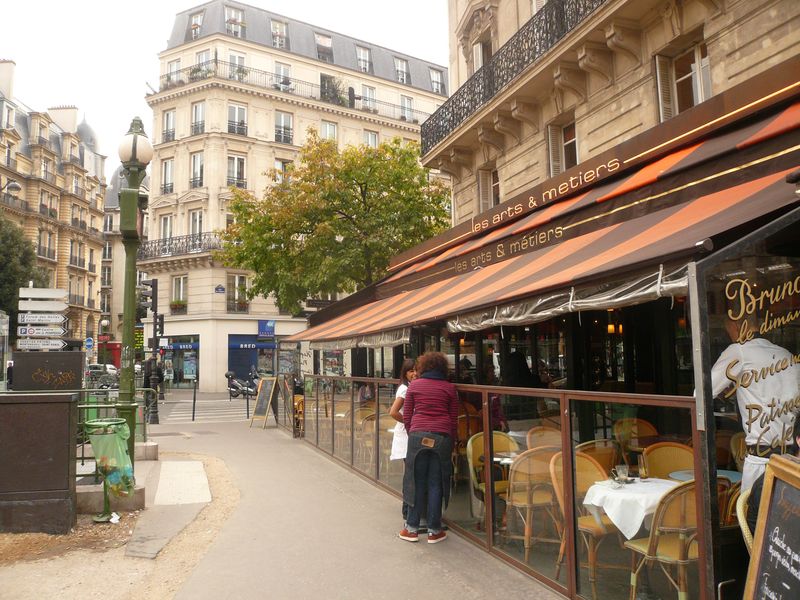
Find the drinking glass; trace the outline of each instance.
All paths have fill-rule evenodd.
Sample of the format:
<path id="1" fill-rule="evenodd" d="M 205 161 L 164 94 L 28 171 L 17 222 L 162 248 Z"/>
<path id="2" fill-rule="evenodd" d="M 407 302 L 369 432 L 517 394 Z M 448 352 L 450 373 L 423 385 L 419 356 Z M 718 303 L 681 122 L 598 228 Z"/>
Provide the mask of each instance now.
<path id="1" fill-rule="evenodd" d="M 643 455 L 638 455 L 638 461 L 639 479 L 647 479 L 648 475 L 646 462 Z"/>
<path id="2" fill-rule="evenodd" d="M 612 474 L 617 481 L 623 482 L 627 481 L 628 475 L 628 465 L 622 464 L 617 466 L 612 470 Z"/>

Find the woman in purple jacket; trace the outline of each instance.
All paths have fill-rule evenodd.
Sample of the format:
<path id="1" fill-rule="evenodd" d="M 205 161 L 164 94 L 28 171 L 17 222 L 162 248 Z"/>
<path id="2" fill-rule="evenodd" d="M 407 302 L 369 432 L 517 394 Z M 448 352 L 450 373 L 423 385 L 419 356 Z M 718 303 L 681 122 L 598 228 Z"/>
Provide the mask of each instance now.
<path id="1" fill-rule="evenodd" d="M 403 485 L 403 500 L 409 507 L 406 526 L 399 534 L 399 538 L 412 542 L 417 542 L 421 511 L 427 495 L 428 543 L 436 543 L 446 538 L 446 532 L 441 529 L 442 501 L 446 506 L 449 500 L 450 480 L 452 473 L 451 455 L 456 434 L 459 403 L 455 386 L 448 381 L 448 358 L 440 352 L 427 352 L 417 360 L 417 378 L 409 384 L 404 404 L 403 419 L 409 437 Z"/>

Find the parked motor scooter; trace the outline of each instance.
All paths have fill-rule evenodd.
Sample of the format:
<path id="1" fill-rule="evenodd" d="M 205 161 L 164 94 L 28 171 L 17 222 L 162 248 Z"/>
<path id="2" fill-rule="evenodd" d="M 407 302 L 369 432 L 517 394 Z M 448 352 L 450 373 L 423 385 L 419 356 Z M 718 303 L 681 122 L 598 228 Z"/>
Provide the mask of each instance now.
<path id="1" fill-rule="evenodd" d="M 249 380 L 236 377 L 234 371 L 229 371 L 225 373 L 228 384 L 229 397 L 236 398 L 240 395 L 247 395 L 252 396 L 256 395 L 257 390 L 257 386 L 255 382 L 252 378 L 252 373 Z"/>

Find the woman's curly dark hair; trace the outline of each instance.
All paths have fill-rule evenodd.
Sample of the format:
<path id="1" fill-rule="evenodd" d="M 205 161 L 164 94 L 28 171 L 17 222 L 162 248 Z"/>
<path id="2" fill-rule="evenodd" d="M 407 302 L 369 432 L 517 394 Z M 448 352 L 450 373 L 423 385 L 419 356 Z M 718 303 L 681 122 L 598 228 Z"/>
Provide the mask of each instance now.
<path id="1" fill-rule="evenodd" d="M 430 351 L 417 358 L 417 365 L 416 372 L 421 375 L 427 371 L 437 371 L 447 378 L 449 371 L 449 367 L 446 355 L 440 352 Z"/>

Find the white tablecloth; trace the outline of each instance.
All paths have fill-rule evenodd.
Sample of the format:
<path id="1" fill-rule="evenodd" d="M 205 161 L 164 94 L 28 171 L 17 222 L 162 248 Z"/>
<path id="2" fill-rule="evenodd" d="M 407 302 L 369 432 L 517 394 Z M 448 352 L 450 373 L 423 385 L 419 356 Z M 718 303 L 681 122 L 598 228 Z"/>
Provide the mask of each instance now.
<path id="1" fill-rule="evenodd" d="M 601 509 L 627 539 L 633 538 L 645 522 L 645 518 L 653 514 L 662 496 L 680 482 L 653 478 L 643 481 L 637 481 L 617 487 L 610 481 L 598 482 L 590 487 L 584 499 L 584 505 L 600 524 Z"/>

